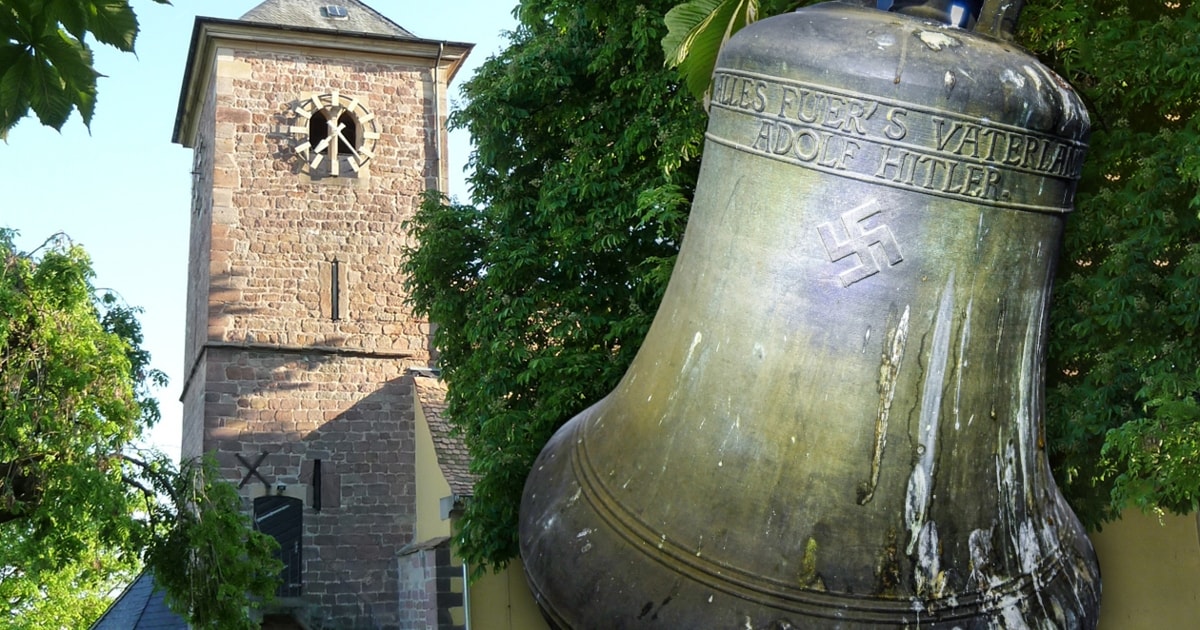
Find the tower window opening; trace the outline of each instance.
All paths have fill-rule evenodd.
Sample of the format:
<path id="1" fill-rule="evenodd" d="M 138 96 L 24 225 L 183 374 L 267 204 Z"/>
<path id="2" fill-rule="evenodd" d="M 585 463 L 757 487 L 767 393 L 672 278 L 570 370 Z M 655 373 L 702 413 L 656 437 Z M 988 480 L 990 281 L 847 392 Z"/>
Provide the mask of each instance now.
<path id="1" fill-rule="evenodd" d="M 309 125 L 309 142 L 312 147 L 317 147 L 328 138 L 330 142 L 337 141 L 337 156 L 352 156 L 357 154 L 359 140 L 358 126 L 354 116 L 347 112 L 343 112 L 338 118 L 336 126 L 341 128 L 336 138 L 329 138 L 330 132 L 335 130 L 330 128 L 330 122 L 324 113 L 318 112 L 312 116 Z"/>
<path id="2" fill-rule="evenodd" d="M 321 112 L 317 112 L 312 115 L 309 123 L 309 138 L 311 147 L 318 147 L 322 141 L 326 140 L 329 131 L 328 118 Z"/>
<path id="3" fill-rule="evenodd" d="M 357 125 L 353 116 L 348 113 L 342 113 L 338 119 L 338 124 L 341 128 L 341 133 L 339 137 L 338 151 L 338 155 L 352 155 L 356 153 L 358 146 L 358 140 Z"/>

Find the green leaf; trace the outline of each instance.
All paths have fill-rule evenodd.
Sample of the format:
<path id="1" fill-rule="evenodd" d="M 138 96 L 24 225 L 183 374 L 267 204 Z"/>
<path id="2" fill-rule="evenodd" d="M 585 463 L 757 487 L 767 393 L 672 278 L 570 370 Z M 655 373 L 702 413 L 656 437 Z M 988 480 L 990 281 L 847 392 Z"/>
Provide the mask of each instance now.
<path id="1" fill-rule="evenodd" d="M 127 0 L 90 0 L 88 23 L 88 28 L 97 41 L 111 45 L 125 52 L 132 52 L 138 31 L 138 23 L 136 15 Z"/>
<path id="2" fill-rule="evenodd" d="M 43 3 L 44 11 L 56 22 L 61 24 L 63 29 L 69 33 L 77 40 L 82 41 L 87 33 L 91 4 L 91 0 L 48 0 Z"/>
<path id="3" fill-rule="evenodd" d="M 35 67 L 34 57 L 31 52 L 20 46 L 14 45 L 0 45 L 0 61 L 5 69 L 0 76 L 0 132 L 6 132 L 25 116 L 29 108 L 29 90 L 34 81 Z"/>
<path id="4" fill-rule="evenodd" d="M 59 37 L 48 41 L 39 51 L 61 79 L 65 95 L 72 105 L 77 107 L 86 126 L 90 124 L 95 102 L 97 73 L 94 69 L 92 52 L 85 44 L 61 31 Z"/>
<path id="5" fill-rule="evenodd" d="M 664 19 L 669 34 L 662 41 L 667 66 L 678 67 L 685 77 L 689 91 L 700 100 L 706 101 L 718 55 L 721 48 L 735 32 L 758 19 L 759 0 L 693 0 L 670 9 Z"/>
<path id="6" fill-rule="evenodd" d="M 43 125 L 59 130 L 69 117 L 73 108 L 73 104 L 64 82 L 57 70 L 45 57 L 44 50 L 54 47 L 52 38 L 37 48 L 30 70 L 26 77 L 29 82 L 27 87 L 28 91 L 29 106 L 36 114 Z"/>
<path id="7" fill-rule="evenodd" d="M 13 6 L 11 11 L 0 10 L 0 44 L 6 45 L 16 45 L 18 48 L 34 39 L 30 31 L 32 25 L 28 19 L 24 19 Z M 8 66 L 0 66 L 1 69 Z"/>
<path id="8" fill-rule="evenodd" d="M 0 34 L 18 41 L 29 41 L 33 38 L 28 34 L 40 9 L 40 0 L 5 0 L 3 6 L 6 11 L 0 11 Z M 25 36 L 17 36 L 18 33 L 25 33 Z"/>

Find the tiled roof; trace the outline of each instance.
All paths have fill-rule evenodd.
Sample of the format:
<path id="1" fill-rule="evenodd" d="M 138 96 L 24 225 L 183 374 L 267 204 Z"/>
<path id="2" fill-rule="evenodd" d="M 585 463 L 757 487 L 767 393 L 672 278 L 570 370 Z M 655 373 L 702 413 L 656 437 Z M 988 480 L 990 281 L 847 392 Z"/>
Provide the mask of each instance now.
<path id="1" fill-rule="evenodd" d="M 440 468 L 445 476 L 453 494 L 461 497 L 472 496 L 476 477 L 469 472 L 470 455 L 460 437 L 452 434 L 452 427 L 443 415 L 446 405 L 446 385 L 441 379 L 418 375 L 413 378 L 419 402 L 431 432 Z"/>
<path id="2" fill-rule="evenodd" d="M 189 624 L 180 616 L 168 608 L 165 602 L 165 592 L 156 585 L 152 575 L 148 572 L 143 572 L 120 596 L 96 622 L 91 626 L 91 630 L 188 630 Z"/>
<path id="3" fill-rule="evenodd" d="M 364 33 L 415 38 L 413 34 L 358 0 L 266 0 L 242 16 L 240 20 L 281 26 L 322 29 L 358 33 Z"/>

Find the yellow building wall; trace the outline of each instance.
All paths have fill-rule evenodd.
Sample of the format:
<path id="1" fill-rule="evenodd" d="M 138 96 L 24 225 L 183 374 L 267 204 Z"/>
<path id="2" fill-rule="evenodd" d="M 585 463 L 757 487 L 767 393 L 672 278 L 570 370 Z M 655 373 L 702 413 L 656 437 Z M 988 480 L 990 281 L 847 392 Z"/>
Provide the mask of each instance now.
<path id="1" fill-rule="evenodd" d="M 548 626 L 537 608 L 524 576 L 520 560 L 516 559 L 509 564 L 505 571 L 495 574 L 489 574 L 476 580 L 469 587 L 471 624 L 472 630 L 548 630 Z"/>
<path id="2" fill-rule="evenodd" d="M 1197 515 L 1180 516 L 1166 515 L 1160 519 L 1131 509 L 1119 521 L 1106 525 L 1101 533 L 1091 535 L 1100 561 L 1103 589 L 1099 630 L 1166 630 L 1200 628 L 1200 536 L 1197 532 Z"/>
<path id="3" fill-rule="evenodd" d="M 520 562 L 516 560 L 503 572 L 482 576 L 467 587 L 471 630 L 549 630 L 534 602 L 525 580 Z M 433 440 L 426 417 L 419 403 L 415 409 L 417 523 L 415 541 L 423 541 L 451 535 L 452 522 L 441 518 L 441 498 L 451 496 L 451 489 L 439 466 Z M 464 620 L 457 617 L 465 611 L 454 609 L 455 623 L 460 625 Z"/>
<path id="4" fill-rule="evenodd" d="M 450 535 L 451 521 L 441 519 L 440 508 L 441 498 L 451 496 L 451 489 L 439 466 L 433 440 L 426 417 L 420 404 L 415 404 L 416 421 L 415 425 L 416 451 L 415 455 L 416 475 L 416 506 L 417 520 L 414 540 L 419 542 Z M 418 399 L 414 391 L 414 401 Z"/>

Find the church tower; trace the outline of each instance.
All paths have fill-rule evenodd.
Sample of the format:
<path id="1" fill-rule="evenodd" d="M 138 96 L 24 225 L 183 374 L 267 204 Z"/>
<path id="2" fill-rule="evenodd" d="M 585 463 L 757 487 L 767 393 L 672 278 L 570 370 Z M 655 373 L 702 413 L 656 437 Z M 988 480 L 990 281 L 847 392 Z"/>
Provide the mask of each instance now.
<path id="1" fill-rule="evenodd" d="M 472 47 L 467 44 L 421 39 L 357 0 L 266 0 L 238 20 L 196 19 L 172 140 L 194 150 L 184 391 L 183 458 L 213 453 L 228 481 L 237 485 L 258 527 L 279 539 L 287 570 L 280 601 L 311 628 L 400 627 L 396 553 L 415 540 L 415 491 L 412 369 L 430 365 L 429 327 L 407 307 L 400 266 L 408 237 L 403 227 L 427 189 L 446 191 L 446 88 Z"/>

